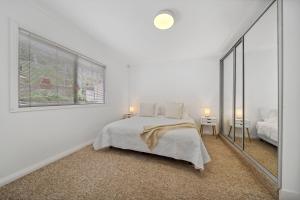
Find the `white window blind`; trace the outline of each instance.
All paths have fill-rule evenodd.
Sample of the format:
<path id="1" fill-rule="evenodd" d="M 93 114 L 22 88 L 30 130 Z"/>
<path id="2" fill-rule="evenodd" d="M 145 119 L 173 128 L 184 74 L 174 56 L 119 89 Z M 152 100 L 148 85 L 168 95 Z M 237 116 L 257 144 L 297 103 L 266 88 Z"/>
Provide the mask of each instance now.
<path id="1" fill-rule="evenodd" d="M 63 105 L 86 104 L 105 104 L 105 91 L 104 87 L 105 75 L 105 67 L 85 57 L 40 37 L 25 30 L 19 28 L 19 52 L 18 85 L 19 107 L 55 106 Z"/>
<path id="2" fill-rule="evenodd" d="M 77 82 L 79 90 L 78 91 L 78 102 L 81 103 L 92 103 L 97 102 L 104 103 L 104 72 L 105 72 L 103 68 L 99 70 L 99 67 L 93 63 L 79 57 L 78 62 L 78 73 Z"/>

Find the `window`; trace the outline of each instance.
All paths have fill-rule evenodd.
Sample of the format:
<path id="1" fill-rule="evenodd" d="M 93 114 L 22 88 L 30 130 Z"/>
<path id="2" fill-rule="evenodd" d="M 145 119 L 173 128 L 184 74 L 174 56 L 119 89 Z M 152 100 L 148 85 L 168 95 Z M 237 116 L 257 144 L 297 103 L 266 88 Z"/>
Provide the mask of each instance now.
<path id="1" fill-rule="evenodd" d="M 78 65 L 77 72 L 78 70 L 77 81 L 78 89 L 77 96 L 77 100 L 79 104 L 91 103 L 104 102 L 104 84 L 103 80 L 104 74 L 104 68 L 99 68 L 96 64 L 89 62 L 86 60 L 79 58 L 78 61 Z"/>
<path id="2" fill-rule="evenodd" d="M 105 91 L 104 87 L 105 67 L 82 56 L 58 45 L 22 29 L 19 29 L 19 42 L 18 49 L 19 53 L 18 64 L 18 104 L 19 108 L 26 107 L 52 106 L 86 104 L 105 104 Z"/>

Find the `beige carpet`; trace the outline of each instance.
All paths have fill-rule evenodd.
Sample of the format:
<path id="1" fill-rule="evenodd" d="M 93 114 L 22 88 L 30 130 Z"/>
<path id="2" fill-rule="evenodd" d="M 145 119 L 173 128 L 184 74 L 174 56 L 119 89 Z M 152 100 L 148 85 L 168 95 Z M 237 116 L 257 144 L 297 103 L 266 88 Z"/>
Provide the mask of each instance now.
<path id="1" fill-rule="evenodd" d="M 204 136 L 204 141 L 213 160 L 206 167 L 205 171 L 201 173 L 193 168 L 189 163 L 152 155 L 135 152 L 116 149 L 109 149 L 98 151 L 93 151 L 91 146 L 87 147 L 76 153 L 37 171 L 6 186 L 0 188 L 0 200 L 39 200 L 60 199 L 69 200 L 88 199 L 92 200 L 101 199 L 160 199 L 200 199 L 204 200 L 213 199 L 231 200 L 254 199 L 274 199 L 261 183 L 257 180 L 249 170 L 238 158 L 235 153 L 226 146 L 221 139 L 217 139 L 211 136 Z"/>
<path id="2" fill-rule="evenodd" d="M 263 166 L 267 169 L 275 176 L 277 176 L 278 172 L 278 160 L 277 162 L 278 156 L 277 151 L 277 147 L 264 141 L 259 139 L 260 138 L 252 138 L 251 141 L 247 138 L 245 138 L 245 151 Z M 235 143 L 242 147 L 242 138 L 236 137 Z"/>
<path id="3" fill-rule="evenodd" d="M 278 159 L 277 151 L 277 147 L 274 146 L 270 144 L 259 139 L 252 139 L 252 142 L 249 142 L 249 140 L 246 140 L 245 143 L 245 151 L 249 154 L 266 168 L 275 176 L 277 176 L 278 172 L 278 164 L 277 157 Z"/>

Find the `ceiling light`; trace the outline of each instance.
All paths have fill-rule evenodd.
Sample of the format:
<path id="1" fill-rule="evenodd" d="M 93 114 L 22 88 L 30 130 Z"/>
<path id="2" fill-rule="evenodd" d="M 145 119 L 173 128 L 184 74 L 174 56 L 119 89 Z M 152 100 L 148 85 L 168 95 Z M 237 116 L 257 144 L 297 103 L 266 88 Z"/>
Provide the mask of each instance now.
<path id="1" fill-rule="evenodd" d="M 164 30 L 171 28 L 174 24 L 174 18 L 172 12 L 167 10 L 163 10 L 158 13 L 154 19 L 154 23 L 155 27 L 159 29 Z"/>

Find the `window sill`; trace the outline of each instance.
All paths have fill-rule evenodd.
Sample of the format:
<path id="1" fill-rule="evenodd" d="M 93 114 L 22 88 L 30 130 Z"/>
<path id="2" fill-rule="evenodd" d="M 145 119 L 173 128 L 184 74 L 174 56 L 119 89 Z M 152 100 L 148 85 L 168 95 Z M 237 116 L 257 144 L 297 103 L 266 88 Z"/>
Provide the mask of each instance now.
<path id="1" fill-rule="evenodd" d="M 77 105 L 72 105 L 54 106 L 34 107 L 30 107 L 18 108 L 20 107 L 15 108 L 11 108 L 10 111 L 11 113 L 26 112 L 42 111 L 49 110 L 60 110 L 71 109 L 94 108 L 104 108 L 108 107 L 108 104 L 81 104 Z"/>

